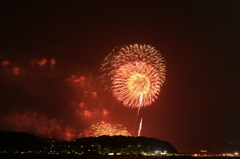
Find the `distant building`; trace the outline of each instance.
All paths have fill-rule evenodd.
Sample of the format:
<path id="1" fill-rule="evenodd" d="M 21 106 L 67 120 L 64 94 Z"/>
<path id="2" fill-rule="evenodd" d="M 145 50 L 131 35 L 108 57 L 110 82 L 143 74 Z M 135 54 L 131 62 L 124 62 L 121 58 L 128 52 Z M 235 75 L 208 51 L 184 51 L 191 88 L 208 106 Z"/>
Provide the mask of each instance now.
<path id="1" fill-rule="evenodd" d="M 92 144 L 88 146 L 84 147 L 83 155 L 102 155 L 101 146 L 102 145 L 99 145 L 95 143 L 96 144 Z"/>
<path id="2" fill-rule="evenodd" d="M 140 143 L 136 145 L 128 145 L 125 147 L 126 149 L 127 154 L 130 155 L 139 155 L 147 153 L 151 152 L 150 151 L 150 146 L 148 145 L 141 145 Z"/>

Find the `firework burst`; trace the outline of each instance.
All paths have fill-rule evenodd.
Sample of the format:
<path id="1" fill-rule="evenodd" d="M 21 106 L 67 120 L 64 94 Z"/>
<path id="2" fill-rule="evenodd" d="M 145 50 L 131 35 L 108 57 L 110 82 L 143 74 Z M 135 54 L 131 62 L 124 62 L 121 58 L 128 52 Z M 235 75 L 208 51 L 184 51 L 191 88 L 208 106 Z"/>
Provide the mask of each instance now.
<path id="1" fill-rule="evenodd" d="M 143 45 L 135 44 L 133 45 L 125 46 L 118 48 L 113 49 L 112 53 L 111 53 L 105 58 L 103 63 L 100 68 L 101 75 L 100 78 L 106 89 L 111 90 L 111 91 L 116 99 L 122 102 L 124 106 L 135 108 L 139 108 L 149 105 L 157 99 L 161 87 L 165 80 L 166 71 L 165 66 L 164 60 L 159 51 L 155 50 L 155 48 L 149 45 Z"/>
<path id="2" fill-rule="evenodd" d="M 120 136 L 118 135 L 127 136 L 131 136 L 131 135 L 122 124 L 113 124 L 113 125 L 106 123 L 102 121 L 99 123 L 93 124 L 90 128 L 90 129 L 92 132 L 94 137 L 103 136 L 101 135 L 116 136 L 114 135 Z"/>

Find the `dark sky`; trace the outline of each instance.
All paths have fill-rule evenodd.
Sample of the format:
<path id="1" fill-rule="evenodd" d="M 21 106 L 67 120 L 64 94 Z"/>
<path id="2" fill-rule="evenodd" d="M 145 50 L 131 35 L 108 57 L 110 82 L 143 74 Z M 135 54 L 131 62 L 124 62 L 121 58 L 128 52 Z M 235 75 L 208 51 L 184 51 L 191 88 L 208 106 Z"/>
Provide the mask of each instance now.
<path id="1" fill-rule="evenodd" d="M 150 106 L 141 109 L 139 118 L 143 118 L 143 126 L 141 135 L 169 141 L 182 140 L 195 140 L 199 139 L 239 141 L 240 129 L 239 125 L 240 87 L 239 63 L 240 55 L 240 20 L 239 1 L 150 1 L 146 0 L 130 1 L 35 1 L 0 1 L 0 53 L 1 71 L 0 84 L 1 89 L 0 98 L 0 112 L 1 122 L 0 129 L 4 130 L 19 131 L 27 130 L 33 133 L 42 128 L 32 128 L 37 122 L 41 123 L 46 122 L 42 126 L 51 127 L 48 134 L 55 130 L 57 125 L 63 129 L 67 126 L 73 132 L 80 133 L 72 127 L 80 127 L 83 132 L 90 124 L 104 120 L 123 124 L 131 132 L 133 127 L 139 127 L 134 122 L 136 111 L 135 109 L 126 108 L 103 92 L 97 79 L 98 70 L 105 56 L 109 54 L 114 47 L 136 43 L 153 45 L 165 57 L 167 69 L 166 81 L 163 86 L 157 101 Z M 76 113 L 87 110 L 92 114 L 91 119 L 77 117 Z M 84 91 L 89 93 L 98 92 L 97 100 L 85 96 Z M 85 82 L 82 86 L 74 80 L 84 76 Z M 100 112 L 105 110 L 110 114 L 107 120 Z M 74 108 L 81 102 L 87 104 L 85 108 Z M 16 128 L 24 121 L 28 121 L 25 127 Z M 49 60 L 42 67 L 39 63 L 44 59 Z M 55 59 L 54 67 L 51 64 L 50 59 Z"/>

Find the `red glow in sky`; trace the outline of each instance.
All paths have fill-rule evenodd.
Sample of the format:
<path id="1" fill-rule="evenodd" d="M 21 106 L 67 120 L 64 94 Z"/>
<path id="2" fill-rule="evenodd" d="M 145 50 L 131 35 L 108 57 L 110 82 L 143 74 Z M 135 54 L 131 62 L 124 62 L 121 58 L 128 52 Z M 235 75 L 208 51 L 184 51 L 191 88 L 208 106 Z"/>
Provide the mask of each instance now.
<path id="1" fill-rule="evenodd" d="M 141 135 L 148 137 L 153 137 L 171 142 L 174 146 L 185 141 L 206 140 L 212 140 L 239 141 L 240 130 L 238 126 L 240 121 L 239 110 L 240 103 L 239 98 L 240 82 L 239 67 L 240 51 L 239 47 L 240 23 L 239 1 L 190 1 L 151 1 L 109 1 L 105 3 L 101 1 L 77 1 L 57 2 L 33 1 L 29 3 L 23 3 L 19 1 L 7 1 L 0 5 L 1 22 L 0 39 L 0 130 L 13 131 L 29 131 L 41 136 L 54 137 L 61 139 L 69 139 L 73 137 L 90 135 L 88 128 L 93 124 L 102 121 L 109 123 L 121 123 L 130 131 L 134 130 L 136 136 L 139 120 L 135 122 L 136 111 L 125 107 L 102 88 L 99 81 L 99 68 L 104 58 L 112 52 L 114 47 L 137 43 L 151 45 L 160 51 L 166 61 L 167 75 L 157 100 L 148 107 L 141 108 L 140 115 L 144 119 Z M 123 58 L 115 58 L 122 64 Z M 85 111 L 88 111 L 89 116 L 85 116 Z"/>

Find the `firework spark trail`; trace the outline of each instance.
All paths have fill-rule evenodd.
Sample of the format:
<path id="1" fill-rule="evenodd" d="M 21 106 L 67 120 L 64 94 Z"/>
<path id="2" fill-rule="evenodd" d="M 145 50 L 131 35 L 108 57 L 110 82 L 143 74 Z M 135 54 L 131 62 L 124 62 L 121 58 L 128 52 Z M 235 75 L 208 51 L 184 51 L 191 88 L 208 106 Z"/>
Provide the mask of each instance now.
<path id="1" fill-rule="evenodd" d="M 157 99 L 161 87 L 165 80 L 165 72 L 166 74 L 165 64 L 164 60 L 159 51 L 149 45 L 143 45 L 135 44 L 133 45 L 125 46 L 118 48 L 113 49 L 112 53 L 105 58 L 103 63 L 100 68 L 101 75 L 100 78 L 106 89 L 111 91 L 116 99 L 122 102 L 124 106 L 135 108 L 143 107 L 148 106 Z"/>
<path id="2" fill-rule="evenodd" d="M 142 126 L 142 117 L 139 125 L 138 135 L 139 137 L 141 132 Z"/>
<path id="3" fill-rule="evenodd" d="M 137 112 L 137 118 L 139 115 L 140 109 L 142 105 L 142 92 L 140 95 L 139 104 Z"/>
<path id="4" fill-rule="evenodd" d="M 141 107 L 139 106 L 137 109 L 136 117 L 135 118 L 132 130 L 132 132 L 135 132 L 136 128 L 136 126 L 134 126 L 138 123 L 138 119 L 140 112 Z"/>

